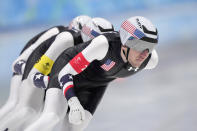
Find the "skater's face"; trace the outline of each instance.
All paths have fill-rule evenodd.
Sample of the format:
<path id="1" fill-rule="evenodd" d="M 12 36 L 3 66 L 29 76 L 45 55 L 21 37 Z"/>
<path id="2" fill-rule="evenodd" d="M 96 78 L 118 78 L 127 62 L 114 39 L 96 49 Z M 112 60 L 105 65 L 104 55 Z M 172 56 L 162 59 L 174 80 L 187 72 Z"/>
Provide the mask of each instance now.
<path id="1" fill-rule="evenodd" d="M 130 64 L 134 67 L 140 67 L 140 66 L 145 60 L 148 56 L 149 54 L 149 50 L 147 49 L 141 52 L 135 50 L 131 48 L 130 49 L 128 57 L 128 60 Z"/>
<path id="2" fill-rule="evenodd" d="M 147 49 L 143 51 L 139 52 L 141 51 L 137 51 L 131 48 L 130 49 L 128 56 L 128 62 L 134 67 L 140 67 L 141 65 L 149 55 L 149 50 Z M 127 53 L 128 48 L 124 47 L 122 47 L 121 55 L 123 59 L 125 62 L 127 61 L 125 55 L 123 55 L 123 49 L 125 53 L 126 51 Z"/>

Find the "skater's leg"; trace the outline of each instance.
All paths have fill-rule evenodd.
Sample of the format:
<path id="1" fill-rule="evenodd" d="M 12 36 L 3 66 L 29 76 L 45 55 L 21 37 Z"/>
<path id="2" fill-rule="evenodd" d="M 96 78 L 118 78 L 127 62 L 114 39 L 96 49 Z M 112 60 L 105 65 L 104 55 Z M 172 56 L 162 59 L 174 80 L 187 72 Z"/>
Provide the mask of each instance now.
<path id="1" fill-rule="evenodd" d="M 10 90 L 10 94 L 8 99 L 6 103 L 2 108 L 1 106 L 0 113 L 0 122 L 1 124 L 4 119 L 4 117 L 6 117 L 10 111 L 14 110 L 15 107 L 18 101 L 19 91 L 19 90 L 21 83 L 22 75 L 13 75 L 12 80 L 11 78 Z"/>
<path id="2" fill-rule="evenodd" d="M 37 88 L 33 86 L 32 80 L 28 78 L 28 79 L 23 80 L 20 91 L 19 99 L 19 103 L 17 104 L 16 109 L 9 114 L 9 117 L 0 124 L 0 130 L 2 130 L 8 128 L 14 130 L 14 129 L 16 130 L 21 127 L 25 123 L 28 121 L 31 121 L 35 119 L 39 113 L 43 104 L 44 93 L 44 89 Z"/>
<path id="3" fill-rule="evenodd" d="M 25 131 L 53 131 L 55 127 L 56 127 L 59 122 L 63 120 L 65 116 L 67 111 L 67 106 L 68 108 L 66 101 L 64 97 L 61 89 L 55 88 L 51 88 L 47 90 L 46 95 L 45 104 L 43 112 L 38 120 L 35 121 L 35 122 L 25 129 Z"/>

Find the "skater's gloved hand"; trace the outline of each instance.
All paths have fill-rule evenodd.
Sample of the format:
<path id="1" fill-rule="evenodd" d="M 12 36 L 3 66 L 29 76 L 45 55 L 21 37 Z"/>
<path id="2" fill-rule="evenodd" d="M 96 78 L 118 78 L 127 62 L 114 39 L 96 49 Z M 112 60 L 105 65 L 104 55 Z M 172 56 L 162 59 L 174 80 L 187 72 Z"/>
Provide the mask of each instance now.
<path id="1" fill-rule="evenodd" d="M 77 97 L 73 97 L 68 100 L 68 104 L 70 108 L 69 117 L 68 115 L 69 119 L 69 122 L 73 124 L 77 125 L 81 124 L 84 119 L 85 121 L 85 111 L 81 104 L 80 103 Z"/>

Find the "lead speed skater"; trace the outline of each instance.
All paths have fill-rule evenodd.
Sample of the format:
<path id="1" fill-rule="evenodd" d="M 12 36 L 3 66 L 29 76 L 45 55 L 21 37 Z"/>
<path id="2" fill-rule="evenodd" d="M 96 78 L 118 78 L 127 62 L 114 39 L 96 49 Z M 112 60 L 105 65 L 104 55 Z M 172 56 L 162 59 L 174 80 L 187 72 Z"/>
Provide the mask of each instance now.
<path id="1" fill-rule="evenodd" d="M 48 129 L 48 125 L 59 119 L 63 119 L 62 130 L 75 131 L 83 131 L 87 127 L 93 116 L 99 103 L 102 98 L 109 83 L 118 78 L 125 78 L 146 69 L 151 69 L 155 68 L 158 62 L 158 56 L 155 47 L 158 43 L 158 32 L 155 26 L 146 18 L 139 16 L 135 16 L 124 21 L 121 26 L 119 32 L 115 32 L 105 33 L 96 37 L 92 40 L 70 48 L 64 51 L 55 62 L 52 69 L 48 85 L 46 91 L 46 96 L 44 108 L 40 118 L 24 131 L 46 130 Z M 90 34 L 82 34 L 82 37 L 90 38 Z M 65 99 L 62 98 L 62 94 L 64 94 Z"/>

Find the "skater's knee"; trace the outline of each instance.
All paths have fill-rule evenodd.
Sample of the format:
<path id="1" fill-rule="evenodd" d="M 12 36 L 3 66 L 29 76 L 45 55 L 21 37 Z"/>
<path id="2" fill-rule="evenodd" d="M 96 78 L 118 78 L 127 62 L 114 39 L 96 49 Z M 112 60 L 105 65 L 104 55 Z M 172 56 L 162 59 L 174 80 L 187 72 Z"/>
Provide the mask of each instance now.
<path id="1" fill-rule="evenodd" d="M 52 88 L 48 89 L 46 93 L 45 106 L 43 112 L 55 112 L 58 116 L 63 117 L 65 116 L 68 108 L 68 105 L 63 95 L 62 90 L 55 88 Z"/>
<path id="2" fill-rule="evenodd" d="M 21 110 L 19 106 L 18 110 L 19 109 L 21 113 L 22 111 L 24 115 L 36 115 L 38 113 L 34 108 L 30 107 L 22 107 Z"/>
<path id="3" fill-rule="evenodd" d="M 53 121 L 55 123 L 59 122 L 62 118 L 56 113 L 54 112 L 45 112 L 44 114 L 43 112 L 39 120 L 37 120 L 41 122 L 42 121 L 48 122 L 46 121 L 51 121 L 52 122 Z"/>
<path id="4" fill-rule="evenodd" d="M 48 110 L 49 111 L 44 110 L 46 111 L 43 111 L 42 116 L 45 116 L 46 118 L 46 116 L 52 119 L 57 119 L 55 120 L 59 119 L 57 120 L 63 120 L 66 114 L 63 112 L 62 113 L 55 111 L 49 110 L 51 111 Z"/>
<path id="5" fill-rule="evenodd" d="M 48 131 L 51 131 L 57 123 L 59 123 L 61 119 L 60 119 L 58 115 L 52 112 L 48 113 L 43 113 L 38 120 L 37 120 L 25 129 L 25 131 L 46 131 L 44 130 Z"/>

